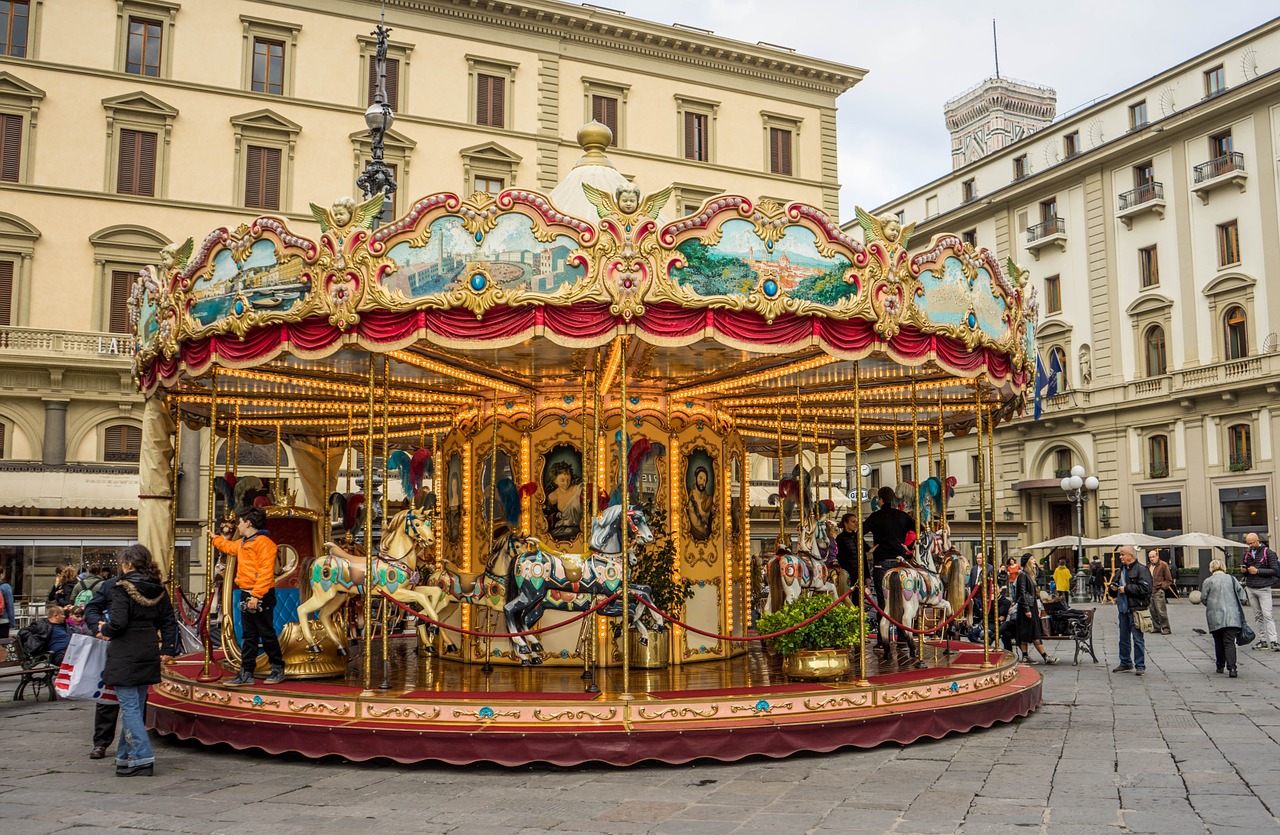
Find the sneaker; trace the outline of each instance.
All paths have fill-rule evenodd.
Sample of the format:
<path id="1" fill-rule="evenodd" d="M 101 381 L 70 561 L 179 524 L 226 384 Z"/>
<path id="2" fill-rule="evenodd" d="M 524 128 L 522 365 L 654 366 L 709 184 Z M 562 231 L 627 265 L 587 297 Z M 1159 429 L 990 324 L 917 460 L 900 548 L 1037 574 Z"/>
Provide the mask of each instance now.
<path id="1" fill-rule="evenodd" d="M 1259 641 L 1252 647 L 1256 650 L 1268 650 L 1272 647 L 1265 641 Z"/>
<path id="2" fill-rule="evenodd" d="M 1270 650 L 1275 651 L 1280 651 L 1280 642 L 1270 642 Z"/>
<path id="3" fill-rule="evenodd" d="M 1146 669 L 1139 669 L 1135 670 L 1135 675 L 1138 676 L 1144 676 L 1146 671 L 1144 670 Z"/>
<path id="4" fill-rule="evenodd" d="M 268 677 L 264 680 L 264 684 L 269 685 L 273 685 L 281 683 L 285 680 L 285 674 L 283 666 L 273 666 Z"/>
<path id="5" fill-rule="evenodd" d="M 1130 665 L 1122 665 L 1117 666 L 1110 671 L 1114 673 L 1129 672 L 1135 669 Z"/>
<path id="6" fill-rule="evenodd" d="M 1054 656 L 1044 656 L 1044 664 L 1049 665 L 1055 665 L 1059 663 L 1059 659 Z"/>
<path id="7" fill-rule="evenodd" d="M 254 679 L 251 673 L 241 670 L 235 677 L 225 682 L 225 686 L 231 686 L 235 687 L 242 686 L 246 686 L 254 684 Z"/>

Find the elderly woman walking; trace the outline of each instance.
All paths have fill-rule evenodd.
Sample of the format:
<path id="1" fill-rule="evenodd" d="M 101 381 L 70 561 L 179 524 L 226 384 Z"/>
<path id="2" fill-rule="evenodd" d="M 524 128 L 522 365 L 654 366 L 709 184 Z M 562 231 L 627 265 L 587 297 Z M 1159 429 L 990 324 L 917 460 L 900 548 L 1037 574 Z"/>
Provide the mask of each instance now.
<path id="1" fill-rule="evenodd" d="M 1220 674 L 1226 670 L 1231 678 L 1237 678 L 1237 639 L 1243 625 L 1242 603 L 1246 600 L 1246 593 L 1240 583 L 1226 572 L 1222 561 L 1215 559 L 1210 562 L 1210 575 L 1201 586 L 1202 601 L 1205 608 L 1208 628 L 1214 639 L 1216 672 Z"/>

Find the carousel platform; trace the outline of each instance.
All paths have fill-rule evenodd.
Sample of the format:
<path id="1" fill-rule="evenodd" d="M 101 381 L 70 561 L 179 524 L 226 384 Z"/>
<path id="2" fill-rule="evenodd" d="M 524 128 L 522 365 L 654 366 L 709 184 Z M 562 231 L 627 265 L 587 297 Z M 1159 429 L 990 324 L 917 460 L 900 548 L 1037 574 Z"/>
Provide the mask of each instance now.
<path id="1" fill-rule="evenodd" d="M 499 667 L 486 675 L 478 666 L 417 656 L 412 638 L 392 639 L 387 689 L 361 690 L 362 659 L 354 655 L 345 679 L 286 682 L 277 686 L 225 687 L 232 674 L 219 667 L 219 681 L 200 683 L 202 656 L 186 656 L 166 669 L 148 704 L 148 724 L 160 734 L 276 754 L 293 751 L 311 757 L 338 755 L 354 761 L 385 758 L 401 762 L 439 761 L 454 764 L 492 762 L 507 766 L 543 762 L 564 766 L 595 762 L 624 766 L 650 760 L 674 764 L 705 758 L 731 762 L 752 755 L 782 757 L 802 751 L 826 752 L 848 747 L 865 748 L 966 732 L 1028 715 L 1041 704 L 1041 675 L 996 651 L 984 669 L 982 647 L 960 642 L 925 644 L 922 668 L 868 658 L 869 686 L 858 687 L 851 679 L 822 683 L 787 680 L 778 659 L 758 649 L 729 660 L 631 672 L 626 699 L 620 668 L 598 670 L 599 693 L 585 693 L 579 670 L 562 667 Z M 374 688 L 382 682 L 382 663 L 375 642 Z"/>

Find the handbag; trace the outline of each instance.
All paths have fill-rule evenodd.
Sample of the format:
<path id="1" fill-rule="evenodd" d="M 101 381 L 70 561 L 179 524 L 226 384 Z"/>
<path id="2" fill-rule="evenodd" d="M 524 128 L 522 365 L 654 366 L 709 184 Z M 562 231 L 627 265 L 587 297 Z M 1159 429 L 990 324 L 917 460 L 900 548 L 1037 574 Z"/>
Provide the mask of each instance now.
<path id="1" fill-rule="evenodd" d="M 86 634 L 73 634 L 54 682 L 55 692 L 64 699 L 116 703 L 118 699 L 113 689 L 103 683 L 102 677 L 107 655 L 108 643 Z"/>
<path id="2" fill-rule="evenodd" d="M 1141 610 L 1132 612 L 1133 623 L 1136 629 L 1143 633 L 1150 633 L 1154 631 L 1153 622 L 1150 612 L 1146 610 Z"/>
<path id="3" fill-rule="evenodd" d="M 1241 622 L 1241 627 L 1236 639 L 1237 646 L 1246 646 L 1253 643 L 1257 636 L 1251 627 L 1247 623 L 1239 597 L 1236 593 L 1239 583 L 1233 579 L 1234 586 L 1232 590 L 1232 595 L 1237 604 L 1237 607 Z"/>

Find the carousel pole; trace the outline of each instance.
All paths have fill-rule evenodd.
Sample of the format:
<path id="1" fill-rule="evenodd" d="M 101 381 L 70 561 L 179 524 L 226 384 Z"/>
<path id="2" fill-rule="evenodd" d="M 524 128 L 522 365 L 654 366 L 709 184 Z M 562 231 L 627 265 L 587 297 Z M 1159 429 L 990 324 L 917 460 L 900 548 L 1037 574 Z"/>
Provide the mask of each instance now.
<path id="1" fill-rule="evenodd" d="M 383 355 L 382 425 L 383 486 L 381 492 L 381 504 L 382 518 L 380 544 L 387 536 L 389 487 L 386 470 L 389 459 L 389 405 L 390 371 L 390 356 Z M 381 632 L 382 680 L 379 686 L 380 690 L 390 690 L 389 673 L 389 636 L 388 632 L 389 608 L 384 601 L 380 601 L 381 619 Z M 409 496 L 410 504 L 413 496 Z"/>
<path id="2" fill-rule="evenodd" d="M 432 491 L 435 496 L 435 506 L 433 510 L 433 532 L 435 536 L 435 566 L 442 566 L 442 541 L 443 537 L 438 533 L 442 531 L 441 507 L 443 503 L 436 489 L 438 480 L 436 474 L 440 465 L 438 456 L 439 452 L 439 432 L 433 432 L 432 437 Z"/>
<path id="3" fill-rule="evenodd" d="M 280 496 L 282 442 L 282 423 L 277 422 L 276 427 L 275 450 L 275 473 L 273 485 L 273 491 L 272 502 L 274 505 L 276 496 Z"/>
<path id="4" fill-rule="evenodd" d="M 806 496 L 805 483 L 807 474 L 803 458 L 804 450 L 801 405 L 801 387 L 798 373 L 797 375 L 796 390 L 796 440 L 797 446 L 796 465 L 799 471 L 798 491 L 799 495 L 799 515 L 797 527 L 797 550 L 803 549 L 803 537 L 806 514 L 805 500 Z"/>
<path id="5" fill-rule="evenodd" d="M 982 395 L 980 382 L 975 381 L 975 412 L 978 461 L 978 490 L 980 498 L 985 495 L 986 470 L 982 447 Z M 983 663 L 982 667 L 987 668 L 991 667 L 990 657 L 991 645 L 990 634 L 994 621 L 991 615 L 996 603 L 987 590 L 994 591 L 988 579 L 984 593 Z M 980 502 L 980 534 L 979 551 L 986 551 L 986 526 L 985 513 L 981 513 L 981 500 Z M 994 579 L 994 574 L 988 565 L 987 576 Z"/>
<path id="6" fill-rule="evenodd" d="M 779 409 L 776 425 L 778 479 L 779 485 L 785 477 L 784 468 L 781 409 Z M 786 519 L 784 517 L 783 503 L 779 497 L 778 504 L 778 527 L 779 531 L 778 538 L 775 544 L 775 551 L 778 544 L 787 544 L 785 528 Z"/>
<path id="7" fill-rule="evenodd" d="M 913 499 L 916 540 L 912 550 L 920 548 L 920 521 L 922 513 L 920 488 L 921 484 L 918 452 L 919 430 L 919 421 L 916 380 L 914 368 L 911 373 L 912 438 L 912 473 L 915 484 L 913 488 Z M 922 633 L 916 636 L 917 650 L 917 663 L 923 664 L 924 635 Z M 923 606 L 917 615 L 916 628 L 920 628 L 923 624 Z M 928 457 L 928 449 L 925 456 Z M 923 560 L 919 564 L 923 566 Z"/>
<path id="8" fill-rule="evenodd" d="M 353 412 L 352 407 L 348 407 L 347 414 L 347 442 L 344 457 L 345 461 L 346 481 L 346 496 L 351 497 L 353 488 L 352 467 L 354 465 Z"/>
<path id="9" fill-rule="evenodd" d="M 491 418 L 493 425 L 489 471 L 489 483 L 488 541 L 492 548 L 494 524 L 496 513 L 496 493 L 498 438 L 498 391 L 494 389 L 493 394 Z M 481 668 L 481 672 L 487 674 L 492 673 L 494 669 L 491 662 L 492 652 L 492 638 L 486 634 L 485 639 L 485 662 Z M 490 632 L 491 615 L 494 610 L 487 606 L 484 609 L 485 615 L 486 633 Z"/>
<path id="10" fill-rule="evenodd" d="M 330 494 L 331 484 L 331 473 L 329 455 L 329 439 L 326 435 L 322 440 L 321 444 L 323 459 L 323 490 L 322 494 L 319 498 L 321 503 L 326 509 L 326 515 L 331 520 L 331 514 L 328 508 L 328 498 Z M 330 520 L 329 527 L 325 529 L 323 533 L 326 539 L 331 535 L 331 522 Z"/>
<path id="11" fill-rule="evenodd" d="M 945 451 L 943 402 L 941 392 L 939 388 L 938 411 L 938 430 L 939 477 L 942 482 L 940 497 L 941 517 L 939 530 L 947 526 L 947 492 L 948 468 L 946 464 Z"/>
<path id="12" fill-rule="evenodd" d="M 592 383 L 591 387 L 593 432 L 591 450 L 592 475 L 591 480 L 591 518 L 594 522 L 600 512 L 599 503 L 600 481 L 598 474 L 601 463 L 600 458 L 601 428 L 600 423 L 601 401 L 600 381 L 602 369 L 600 352 L 596 348 L 593 353 L 592 366 Z M 599 688 L 595 680 L 594 669 L 600 661 L 596 654 L 598 643 L 594 636 L 600 634 L 596 627 L 589 649 L 592 674 L 585 689 L 589 692 L 599 692 Z M 590 619 L 597 625 L 603 616 L 597 614 Z M 583 476 L 585 485 L 587 471 L 584 458 Z M 587 538 L 590 527 L 584 525 L 583 534 Z"/>
<path id="13" fill-rule="evenodd" d="M 620 698 L 624 700 L 633 699 L 629 686 L 630 663 L 629 640 L 630 563 L 628 554 L 629 500 L 627 493 L 627 459 L 629 455 L 629 434 L 627 424 L 627 360 L 628 336 L 621 335 L 621 364 L 620 368 L 621 382 L 621 397 L 620 426 L 621 444 L 619 473 L 621 494 L 620 539 L 622 570 L 621 623 L 622 627 L 623 691 Z"/>
<path id="14" fill-rule="evenodd" d="M 853 364 L 853 393 L 855 464 L 857 501 L 854 506 L 857 522 L 858 564 L 859 577 L 855 580 L 859 590 L 858 598 L 859 622 L 863 635 L 859 645 L 858 687 L 869 687 L 866 671 L 866 646 L 868 638 L 866 634 L 866 596 L 868 592 L 866 580 L 869 576 L 866 563 L 866 553 L 863 515 L 861 511 L 861 498 L 863 486 L 862 463 L 862 435 L 860 403 L 860 373 L 859 364 L 856 360 Z"/>
<path id="15" fill-rule="evenodd" d="M 988 564 L 995 558 L 998 545 L 997 538 L 995 502 L 995 491 L 996 477 L 994 453 L 994 443 L 993 434 L 994 430 L 993 413 L 990 407 L 987 411 L 986 421 L 988 436 L 988 459 L 987 474 L 989 502 L 988 507 L 991 514 L 991 535 Z"/>
<path id="16" fill-rule="evenodd" d="M 583 462 L 582 467 L 583 483 L 587 483 L 586 474 L 593 469 L 594 464 L 588 442 L 587 405 L 588 397 L 588 386 L 591 369 L 584 361 L 582 376 L 580 411 Z M 585 689 L 589 692 L 598 692 L 598 687 L 595 686 L 591 660 L 591 647 L 595 637 L 594 618 L 586 618 L 582 627 L 581 650 L 583 665 L 582 680 L 589 682 Z M 584 524 L 584 536 L 588 527 Z"/>
<path id="17" fill-rule="evenodd" d="M 175 396 L 173 406 L 174 439 L 173 450 L 170 507 L 170 525 L 176 531 L 182 433 L 181 422 L 181 403 Z M 178 589 L 176 557 L 176 545 L 170 549 L 168 563 L 168 577 L 170 585 L 171 601 L 176 610 L 178 606 Z"/>
<path id="18" fill-rule="evenodd" d="M 363 695 L 372 697 L 372 663 L 371 638 L 373 633 L 372 610 L 374 582 L 374 561 L 372 513 L 373 508 L 369 500 L 373 476 L 372 456 L 373 458 L 372 431 L 376 418 L 375 397 L 376 393 L 375 364 L 374 354 L 370 352 L 367 376 L 367 389 L 368 393 L 366 431 L 364 441 L 363 493 L 365 498 L 364 541 L 366 553 L 365 568 L 363 627 L 364 634 L 363 685 Z"/>
<path id="19" fill-rule="evenodd" d="M 213 543 L 215 523 L 215 497 L 214 484 L 216 465 L 217 397 L 217 374 L 216 369 L 212 374 L 209 419 L 209 436 L 207 514 L 206 519 L 207 538 L 206 547 L 206 602 L 211 601 L 214 590 L 214 557 L 215 549 Z M 197 680 L 201 682 L 212 682 L 221 677 L 212 670 L 212 627 L 210 623 L 211 606 L 206 606 L 203 666 Z"/>

